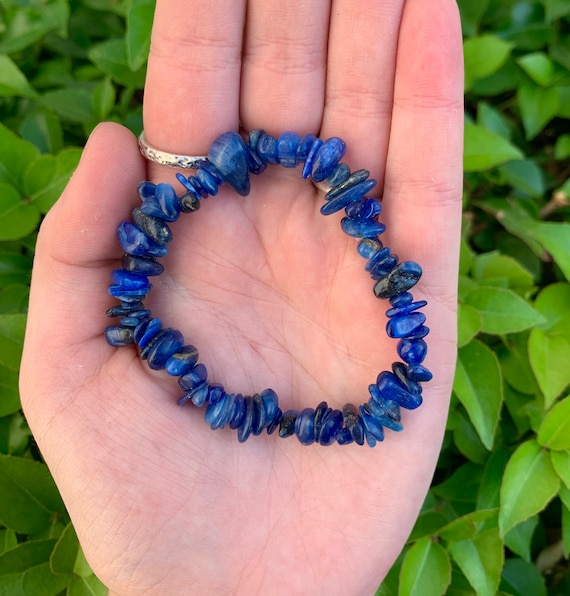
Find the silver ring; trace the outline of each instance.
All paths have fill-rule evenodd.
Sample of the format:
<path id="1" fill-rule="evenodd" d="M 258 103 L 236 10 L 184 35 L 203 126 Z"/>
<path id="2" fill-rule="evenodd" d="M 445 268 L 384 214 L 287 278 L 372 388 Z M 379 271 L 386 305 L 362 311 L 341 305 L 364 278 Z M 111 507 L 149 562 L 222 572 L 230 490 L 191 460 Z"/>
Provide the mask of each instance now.
<path id="1" fill-rule="evenodd" d="M 144 131 L 138 136 L 138 141 L 141 154 L 148 160 L 161 165 L 177 168 L 186 169 L 198 169 L 201 163 L 208 158 L 205 156 L 188 156 L 169 153 L 158 149 L 149 144 L 146 140 Z"/>

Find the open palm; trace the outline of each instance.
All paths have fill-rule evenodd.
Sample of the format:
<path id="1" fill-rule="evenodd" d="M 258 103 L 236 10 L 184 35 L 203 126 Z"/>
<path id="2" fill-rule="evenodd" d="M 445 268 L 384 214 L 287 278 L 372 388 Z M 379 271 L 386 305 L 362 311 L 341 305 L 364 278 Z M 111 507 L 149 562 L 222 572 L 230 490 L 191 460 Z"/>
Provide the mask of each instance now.
<path id="1" fill-rule="evenodd" d="M 345 159 L 352 169 L 367 168 L 378 181 L 388 230 L 383 239 L 402 260 L 418 260 L 425 272 L 414 296 L 427 299 L 430 352 L 426 361 L 435 378 L 424 390 L 425 406 L 403 416 L 404 433 L 387 432 L 386 440 L 374 449 L 359 446 L 305 447 L 296 440 L 263 435 L 240 445 L 230 429 L 212 432 L 195 406 L 176 407 L 180 391 L 168 374 L 151 372 L 131 348 L 113 349 L 104 342 L 105 310 L 113 304 L 105 289 L 121 255 L 114 232 L 138 201 L 135 190 L 140 179 L 174 182 L 173 172 L 143 163 L 131 133 L 116 125 L 104 124 L 94 132 L 67 190 L 44 221 L 38 242 L 21 379 L 22 398 L 28 420 L 64 498 L 90 564 L 102 580 L 117 594 L 371 594 L 402 548 L 429 485 L 441 442 L 455 360 L 455 312 L 461 185 L 462 81 L 459 18 L 453 1 L 296 0 L 212 1 L 158 0 L 144 106 L 146 134 L 152 144 L 172 152 L 202 155 L 216 136 L 227 130 L 262 128 L 275 135 L 285 130 L 344 138 L 349 148 Z M 339 231 L 339 216 L 321 216 L 322 195 L 295 170 L 272 167 L 252 182 L 252 194 L 244 199 L 226 188 L 172 226 L 175 239 L 148 302 L 154 315 L 183 332 L 187 342 L 196 344 L 212 380 L 243 394 L 274 387 L 283 409 L 313 407 L 323 399 L 334 407 L 366 401 L 367 386 L 396 359 L 395 342 L 385 337 L 385 304 L 376 299 L 354 241 Z"/>

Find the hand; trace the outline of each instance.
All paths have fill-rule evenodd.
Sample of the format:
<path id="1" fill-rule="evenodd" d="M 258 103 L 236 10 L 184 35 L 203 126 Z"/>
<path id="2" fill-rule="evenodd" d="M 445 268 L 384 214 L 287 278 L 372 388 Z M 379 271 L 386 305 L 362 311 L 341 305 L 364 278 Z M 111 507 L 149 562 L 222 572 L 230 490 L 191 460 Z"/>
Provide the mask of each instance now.
<path id="1" fill-rule="evenodd" d="M 432 477 L 443 434 L 455 363 L 455 314 L 462 183 L 462 63 L 460 25 L 454 0 L 334 0 L 253 0 L 247 3 L 236 0 L 158 0 L 144 105 L 145 130 L 150 143 L 167 151 L 202 156 L 216 136 L 228 130 L 263 128 L 275 136 L 286 130 L 344 138 L 348 148 L 345 160 L 353 169 L 367 168 L 378 181 L 388 231 L 382 238 L 400 258 L 419 261 L 425 272 L 413 295 L 428 300 L 429 352 L 426 362 L 435 378 L 425 386 L 423 407 L 403 414 L 404 433 L 390 432 L 375 449 L 355 446 L 302 446 L 295 438 L 261 435 L 239 445 L 234 430 L 212 431 L 194 406 L 176 407 L 180 389 L 164 372 L 154 374 L 130 348 L 113 349 L 104 340 L 105 310 L 115 303 L 105 291 L 121 254 L 114 231 L 138 202 L 135 190 L 139 180 L 168 181 L 178 188 L 173 171 L 143 162 L 131 133 L 114 124 L 100 125 L 90 138 L 77 172 L 43 224 L 38 241 L 21 378 L 22 400 L 31 428 L 60 489 L 90 564 L 105 584 L 116 594 L 372 594 L 398 555 L 414 523 Z M 367 401 L 367 386 L 396 359 L 395 341 L 385 338 L 385 302 L 376 300 L 355 243 L 339 229 L 340 216 L 321 217 L 322 195 L 295 170 L 274 167 L 252 181 L 252 194 L 244 199 L 225 187 L 195 214 L 179 218 L 164 273 L 148 297 L 154 315 L 183 332 L 187 342 L 196 345 L 213 381 L 243 393 L 274 387 L 283 409 L 313 407 L 324 398 L 335 407 Z"/>

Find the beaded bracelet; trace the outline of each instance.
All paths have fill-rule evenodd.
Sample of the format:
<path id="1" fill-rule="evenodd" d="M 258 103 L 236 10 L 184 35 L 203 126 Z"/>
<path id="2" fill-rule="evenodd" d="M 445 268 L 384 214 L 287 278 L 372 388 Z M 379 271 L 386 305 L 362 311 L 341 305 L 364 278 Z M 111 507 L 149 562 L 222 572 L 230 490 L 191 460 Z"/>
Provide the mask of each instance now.
<path id="1" fill-rule="evenodd" d="M 199 408 L 206 405 L 205 420 L 214 430 L 228 426 L 236 430 L 240 443 L 265 430 L 270 434 L 277 430 L 280 437 L 295 435 L 302 444 L 367 444 L 372 447 L 384 438 L 384 427 L 396 431 L 402 430 L 400 408 L 415 409 L 422 403 L 422 382 L 430 381 L 433 374 L 421 364 L 427 353 L 425 317 L 419 310 L 427 304 L 424 300 L 415 302 L 409 290 L 420 280 L 421 267 L 413 261 L 400 262 L 379 239 L 386 227 L 377 220 L 381 210 L 380 200 L 366 196 L 376 183 L 366 170 L 351 171 L 341 160 L 345 152 L 345 142 L 335 137 L 323 141 L 311 134 L 301 137 L 295 133 L 285 132 L 276 139 L 260 129 L 249 133 L 248 143 L 237 132 L 227 132 L 214 141 L 206 157 L 193 164 L 197 172 L 192 176 L 175 175 L 186 191 L 178 198 L 171 184 L 146 182 L 139 183 L 138 192 L 142 204 L 132 211 L 132 222 L 123 222 L 118 229 L 118 240 L 124 252 L 121 269 L 113 271 L 109 293 L 121 302 L 107 311 L 108 317 L 120 317 L 119 324 L 105 328 L 105 335 L 109 344 L 116 347 L 136 345 L 141 359 L 153 370 L 165 369 L 168 374 L 178 377 L 178 383 L 184 394 L 178 401 L 179 406 L 190 402 Z M 324 400 L 314 408 L 281 411 L 275 390 L 267 389 L 253 395 L 227 392 L 221 384 L 209 382 L 206 366 L 199 362 L 196 347 L 186 344 L 181 331 L 166 327 L 144 307 L 143 301 L 151 288 L 149 277 L 160 275 L 165 269 L 158 259 L 166 255 L 173 235 L 167 223 L 176 221 L 181 213 L 192 213 L 199 209 L 202 198 L 217 195 L 219 184 L 227 183 L 242 197 L 250 191 L 250 174 L 261 174 L 269 164 L 293 168 L 303 163 L 302 177 L 327 188 L 321 214 L 328 215 L 344 210 L 341 228 L 347 234 L 359 240 L 356 250 L 367 261 L 365 268 L 375 282 L 373 290 L 376 297 L 389 300 L 387 336 L 398 339 L 397 352 L 403 362 L 393 362 L 392 371 L 382 371 L 369 389 L 370 398 L 358 408 L 348 402 L 341 410 L 330 408 Z"/>

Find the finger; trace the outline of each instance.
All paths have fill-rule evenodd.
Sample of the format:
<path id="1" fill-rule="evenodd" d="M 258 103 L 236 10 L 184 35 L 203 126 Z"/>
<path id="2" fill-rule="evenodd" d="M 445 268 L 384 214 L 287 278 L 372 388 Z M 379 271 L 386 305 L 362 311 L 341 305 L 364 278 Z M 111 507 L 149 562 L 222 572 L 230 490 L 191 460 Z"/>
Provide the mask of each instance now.
<path id="1" fill-rule="evenodd" d="M 129 217 L 129 212 L 137 201 L 136 186 L 144 171 L 143 161 L 138 152 L 136 140 L 129 131 L 115 124 L 103 124 L 94 130 L 85 148 L 79 165 L 60 199 L 44 219 L 37 241 L 29 308 L 30 324 L 28 328 L 43 350 L 60 338 L 64 346 L 72 337 L 74 344 L 96 335 L 100 336 L 105 324 L 105 311 L 111 300 L 106 291 L 112 261 L 121 257 L 121 250 L 116 237 L 116 230 L 120 223 Z"/>
<path id="2" fill-rule="evenodd" d="M 379 182 L 378 188 L 382 188 L 384 163 L 387 154 L 391 119 L 398 35 L 403 4 L 403 0 L 392 0 L 381 2 L 374 0 L 335 0 L 332 7 L 329 46 L 325 113 L 323 121 L 322 136 L 340 136 L 347 144 L 346 162 L 354 169 L 367 168 Z"/>
<path id="3" fill-rule="evenodd" d="M 164 151 L 190 155 L 204 155 L 214 138 L 227 130 L 235 130 L 239 127 L 238 103 L 240 79 L 242 37 L 245 0 L 214 0 L 207 2 L 196 0 L 158 0 L 155 12 L 143 108 L 145 132 L 148 142 Z"/>
<path id="4" fill-rule="evenodd" d="M 264 128 L 268 133 L 276 135 L 286 130 L 292 130 L 302 134 L 308 132 L 318 133 L 321 122 L 324 93 L 330 0 L 249 0 L 248 5 L 241 92 L 241 120 L 245 130 Z"/>

